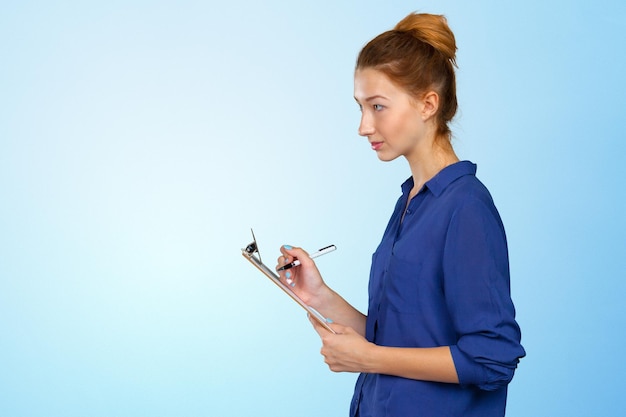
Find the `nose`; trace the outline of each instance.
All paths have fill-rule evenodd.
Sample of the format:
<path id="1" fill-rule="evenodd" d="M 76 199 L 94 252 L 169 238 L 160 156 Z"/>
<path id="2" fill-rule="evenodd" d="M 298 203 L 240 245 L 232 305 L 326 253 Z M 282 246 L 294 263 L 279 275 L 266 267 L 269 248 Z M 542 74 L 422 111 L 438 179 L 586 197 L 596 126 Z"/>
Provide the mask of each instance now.
<path id="1" fill-rule="evenodd" d="M 363 111 L 361 115 L 361 118 L 358 130 L 358 134 L 365 137 L 373 135 L 375 131 L 371 117 L 369 116 L 367 112 Z"/>

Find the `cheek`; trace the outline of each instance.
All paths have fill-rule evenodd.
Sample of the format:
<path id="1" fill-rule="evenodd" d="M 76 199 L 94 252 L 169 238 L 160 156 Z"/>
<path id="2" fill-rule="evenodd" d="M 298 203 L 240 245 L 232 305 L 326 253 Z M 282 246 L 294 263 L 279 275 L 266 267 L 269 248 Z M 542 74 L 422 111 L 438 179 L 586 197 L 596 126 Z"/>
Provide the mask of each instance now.
<path id="1" fill-rule="evenodd" d="M 408 115 L 398 115 L 398 116 L 388 119 L 385 124 L 387 134 L 392 136 L 398 139 L 413 135 L 415 131 L 415 128 Z"/>
<path id="2" fill-rule="evenodd" d="M 419 135 L 424 129 L 424 124 L 419 117 L 413 112 L 407 112 L 397 119 L 397 128 L 406 134 L 412 136 Z"/>

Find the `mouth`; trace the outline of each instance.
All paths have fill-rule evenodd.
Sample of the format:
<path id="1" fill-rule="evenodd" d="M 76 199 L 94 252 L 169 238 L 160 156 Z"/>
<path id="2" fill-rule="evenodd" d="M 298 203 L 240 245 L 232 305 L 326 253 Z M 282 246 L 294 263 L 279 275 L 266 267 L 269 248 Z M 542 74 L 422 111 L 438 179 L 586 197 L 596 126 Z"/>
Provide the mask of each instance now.
<path id="1" fill-rule="evenodd" d="M 383 143 L 384 142 L 372 142 L 370 143 L 372 150 L 376 151 L 380 149 L 382 147 Z"/>

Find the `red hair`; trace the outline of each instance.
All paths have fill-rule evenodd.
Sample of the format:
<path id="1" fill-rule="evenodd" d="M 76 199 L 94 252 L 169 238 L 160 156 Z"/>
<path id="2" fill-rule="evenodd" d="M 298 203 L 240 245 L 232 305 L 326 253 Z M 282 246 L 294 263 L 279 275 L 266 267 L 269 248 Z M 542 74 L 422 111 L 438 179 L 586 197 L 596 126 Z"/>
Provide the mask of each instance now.
<path id="1" fill-rule="evenodd" d="M 419 100 L 427 92 L 433 90 L 439 95 L 439 108 L 436 115 L 438 135 L 451 139 L 451 133 L 448 124 L 454 116 L 458 105 L 456 96 L 455 65 L 456 45 L 454 35 L 450 29 L 444 16 L 439 15 L 411 13 L 399 22 L 394 29 L 383 33 L 370 41 L 361 51 L 357 59 L 356 69 L 372 68 L 382 72 L 393 82 L 402 87 L 412 96 Z"/>

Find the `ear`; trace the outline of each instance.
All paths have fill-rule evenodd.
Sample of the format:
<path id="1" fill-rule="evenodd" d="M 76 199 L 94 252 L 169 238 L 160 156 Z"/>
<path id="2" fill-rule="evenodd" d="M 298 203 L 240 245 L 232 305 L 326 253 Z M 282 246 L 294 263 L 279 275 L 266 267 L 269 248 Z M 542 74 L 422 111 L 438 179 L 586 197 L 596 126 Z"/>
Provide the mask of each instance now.
<path id="1" fill-rule="evenodd" d="M 439 105 L 439 96 L 436 92 L 431 90 L 425 94 L 422 99 L 422 103 L 421 110 L 422 119 L 425 121 L 436 115 Z"/>

